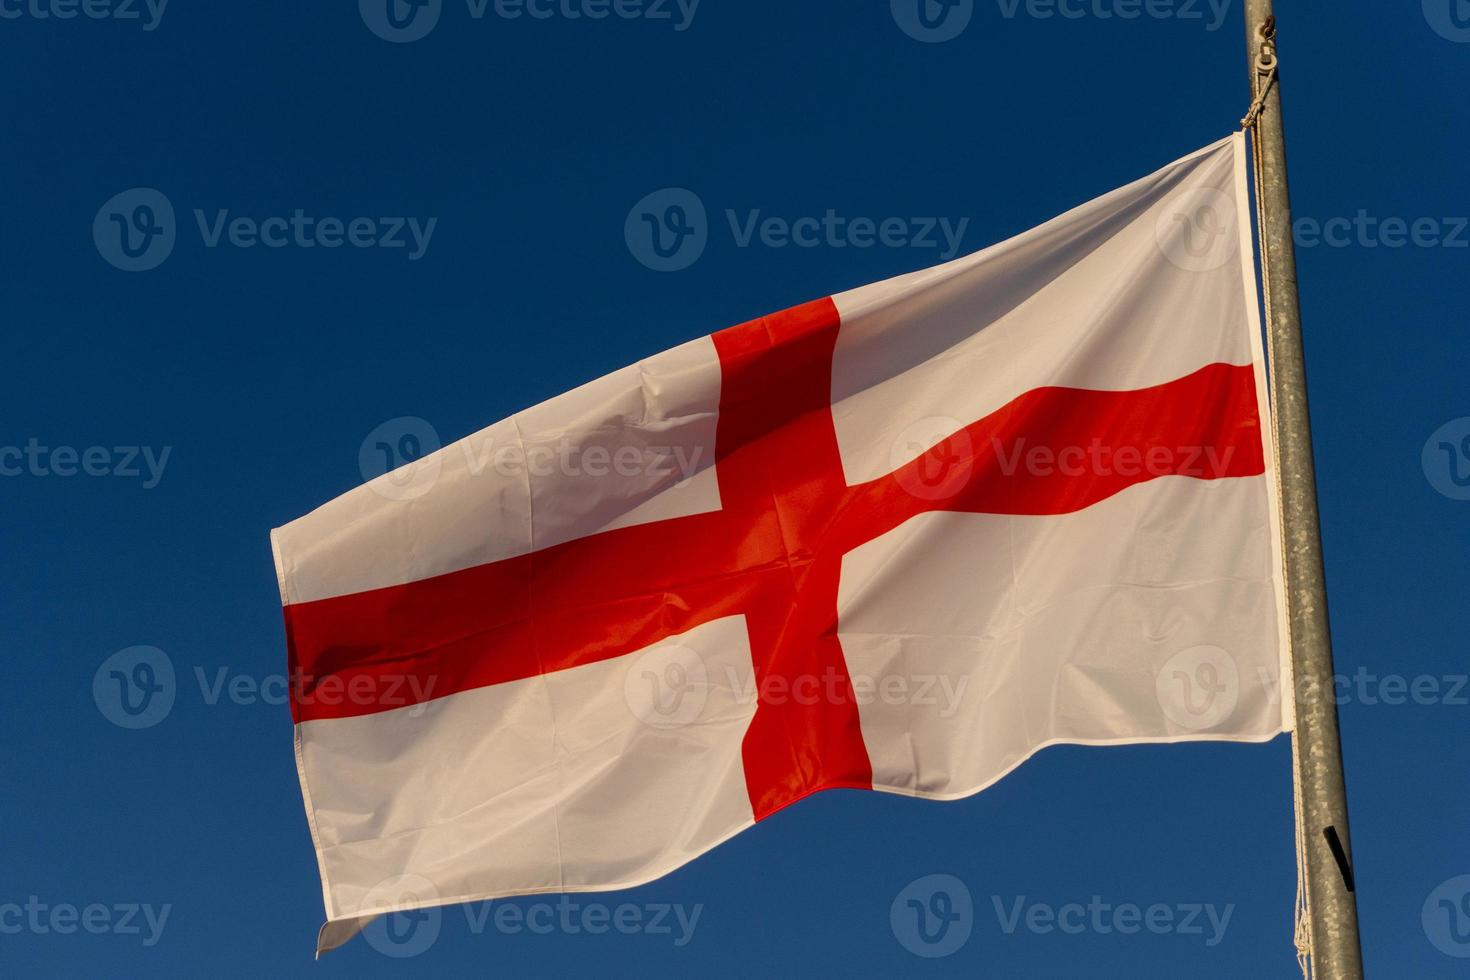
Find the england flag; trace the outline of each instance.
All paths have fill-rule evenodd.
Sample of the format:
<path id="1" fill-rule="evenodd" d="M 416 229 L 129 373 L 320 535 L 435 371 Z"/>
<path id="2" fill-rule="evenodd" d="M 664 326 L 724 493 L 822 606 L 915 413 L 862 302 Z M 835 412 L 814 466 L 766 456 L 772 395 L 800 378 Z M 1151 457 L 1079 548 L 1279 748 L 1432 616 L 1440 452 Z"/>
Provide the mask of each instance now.
<path id="1" fill-rule="evenodd" d="M 657 879 L 806 795 L 838 786 L 944 800 L 980 792 L 1045 746 L 1267 740 L 1290 728 L 1280 533 L 1241 135 L 1235 135 L 1004 243 L 942 265 L 831 296 L 699 338 L 524 411 L 361 486 L 271 534 L 289 647 L 297 764 L 327 909 L 320 949 L 338 946 L 377 914 L 507 896 L 620 889 Z"/>

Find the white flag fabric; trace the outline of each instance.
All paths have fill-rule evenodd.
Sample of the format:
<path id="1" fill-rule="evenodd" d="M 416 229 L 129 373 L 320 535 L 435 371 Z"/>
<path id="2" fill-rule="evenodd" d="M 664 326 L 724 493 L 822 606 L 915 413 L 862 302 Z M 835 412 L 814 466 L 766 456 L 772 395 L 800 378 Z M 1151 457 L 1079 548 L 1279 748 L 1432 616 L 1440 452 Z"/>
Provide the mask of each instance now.
<path id="1" fill-rule="evenodd" d="M 379 913 L 506 896 L 626 888 L 660 877 L 792 802 L 828 787 L 852 787 L 946 800 L 979 792 L 1046 745 L 1269 739 L 1289 728 L 1280 545 L 1241 136 L 1237 134 L 1011 240 L 952 262 L 814 302 L 701 338 L 557 397 L 363 485 L 271 534 L 287 627 L 299 774 L 323 884 L 329 949 Z"/>

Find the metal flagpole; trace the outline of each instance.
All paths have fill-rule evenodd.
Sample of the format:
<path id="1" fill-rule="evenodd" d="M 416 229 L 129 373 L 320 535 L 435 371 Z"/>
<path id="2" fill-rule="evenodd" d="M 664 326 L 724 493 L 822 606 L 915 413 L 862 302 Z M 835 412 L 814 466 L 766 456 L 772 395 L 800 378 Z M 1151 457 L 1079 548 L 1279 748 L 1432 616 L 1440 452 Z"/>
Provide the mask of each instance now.
<path id="1" fill-rule="evenodd" d="M 1289 626 L 1295 676 L 1296 772 L 1305 860 L 1306 896 L 1309 907 L 1312 975 L 1325 980 L 1357 980 L 1362 970 L 1337 712 L 1333 697 L 1333 668 L 1306 381 L 1275 40 L 1273 0 L 1246 0 L 1247 46 L 1254 104 L 1248 122 L 1253 122 L 1261 222 L 1260 232 L 1272 354 L 1271 390 L 1279 458 Z"/>

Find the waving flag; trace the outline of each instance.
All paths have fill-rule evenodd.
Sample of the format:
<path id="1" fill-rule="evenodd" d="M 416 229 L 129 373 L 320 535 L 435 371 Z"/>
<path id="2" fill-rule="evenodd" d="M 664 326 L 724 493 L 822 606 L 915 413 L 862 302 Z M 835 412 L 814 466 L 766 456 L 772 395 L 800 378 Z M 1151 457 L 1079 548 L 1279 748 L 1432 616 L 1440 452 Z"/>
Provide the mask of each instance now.
<path id="1" fill-rule="evenodd" d="M 1102 745 L 1206 739 L 1265 740 L 1285 730 L 1281 561 L 1240 136 L 1209 147 L 1014 239 L 950 263 L 797 307 L 701 338 L 559 396 L 350 492 L 272 534 L 287 629 L 299 773 L 323 883 L 330 949 L 378 913 L 501 896 L 627 888 L 663 875 L 789 804 L 839 786 L 950 800 L 979 791 L 1050 743 Z"/>

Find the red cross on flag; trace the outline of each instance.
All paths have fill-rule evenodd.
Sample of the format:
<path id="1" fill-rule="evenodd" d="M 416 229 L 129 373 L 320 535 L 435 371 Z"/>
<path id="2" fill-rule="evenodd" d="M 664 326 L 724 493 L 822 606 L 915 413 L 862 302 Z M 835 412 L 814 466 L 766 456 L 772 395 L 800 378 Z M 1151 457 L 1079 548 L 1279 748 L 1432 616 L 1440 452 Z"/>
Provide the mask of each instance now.
<path id="1" fill-rule="evenodd" d="M 375 479 L 272 534 L 288 639 L 299 774 L 322 879 L 331 949 L 375 914 L 512 895 L 610 890 L 654 880 L 802 797 L 835 786 L 950 800 L 984 789 L 1046 745 L 1268 739 L 1287 729 L 1280 546 L 1241 137 L 1235 135 L 1015 238 L 966 257 L 719 331 L 606 376 Z"/>

